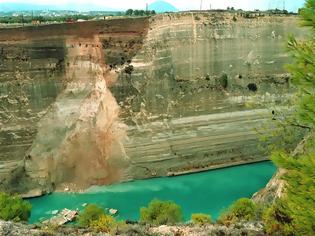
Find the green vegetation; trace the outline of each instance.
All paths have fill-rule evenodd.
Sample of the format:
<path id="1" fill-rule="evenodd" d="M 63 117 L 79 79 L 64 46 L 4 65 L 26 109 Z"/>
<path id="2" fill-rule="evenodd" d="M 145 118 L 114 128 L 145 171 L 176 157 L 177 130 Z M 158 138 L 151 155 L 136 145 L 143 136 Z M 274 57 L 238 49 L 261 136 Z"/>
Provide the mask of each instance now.
<path id="1" fill-rule="evenodd" d="M 192 214 L 191 219 L 191 220 L 194 225 L 203 226 L 211 224 L 211 216 L 206 214 L 200 213 L 194 213 L 196 214 Z"/>
<path id="2" fill-rule="evenodd" d="M 157 13 L 153 10 L 147 10 L 149 11 L 142 10 L 138 10 L 128 9 L 125 13 L 123 12 L 112 12 L 111 14 L 104 12 L 104 16 L 100 14 L 96 15 L 92 13 L 90 14 L 70 14 L 68 13 L 63 15 L 57 16 L 47 16 L 35 15 L 37 16 L 28 15 L 8 16 L 10 15 L 4 16 L 0 16 L 0 23 L 5 24 L 20 24 L 43 23 L 51 23 L 58 22 L 56 23 L 67 22 L 74 22 L 80 20 L 91 20 L 96 18 L 96 19 L 101 17 L 102 18 L 105 16 L 121 16 L 125 15 L 130 16 L 147 16 L 154 15 Z"/>
<path id="3" fill-rule="evenodd" d="M 115 218 L 111 216 L 106 214 L 103 208 L 96 206 L 98 205 L 92 204 L 88 204 L 85 208 L 79 215 L 78 222 L 79 226 L 84 227 L 88 227 L 98 232 L 110 232 L 115 229 L 118 225 L 119 224 L 115 219 Z"/>
<path id="4" fill-rule="evenodd" d="M 125 14 L 125 15 L 130 16 L 144 16 L 155 15 L 156 13 L 153 9 L 152 11 L 150 10 L 145 11 L 143 10 L 138 10 L 128 9 Z"/>
<path id="5" fill-rule="evenodd" d="M 265 224 L 267 233 L 273 234 L 272 233 L 277 232 L 281 235 L 315 235 L 315 166 L 315 153 L 313 152 L 299 156 L 295 158 L 283 152 L 280 152 L 273 155 L 273 160 L 276 164 L 278 166 L 285 169 L 286 173 L 283 178 L 287 182 L 286 191 L 286 196 L 276 201 L 265 213 L 263 217 L 263 220 Z"/>
<path id="6" fill-rule="evenodd" d="M 171 201 L 152 200 L 149 204 L 148 207 L 144 207 L 140 209 L 140 222 L 142 223 L 155 225 L 172 224 L 178 223 L 182 221 L 183 219 L 182 208 L 175 203 Z"/>
<path id="7" fill-rule="evenodd" d="M 31 212 L 31 204 L 18 196 L 12 196 L 8 194 L 4 193 L 0 193 L 0 219 L 8 221 L 13 221 L 18 222 L 23 221 L 27 221 L 30 216 Z"/>
<path id="8" fill-rule="evenodd" d="M 79 215 L 78 222 L 79 225 L 83 227 L 87 227 L 91 225 L 93 221 L 94 221 L 98 220 L 101 216 L 105 215 L 105 212 L 103 208 L 101 208 L 94 204 L 88 204 L 84 209 Z"/>
<path id="9" fill-rule="evenodd" d="M 90 227 L 94 230 L 98 232 L 112 232 L 117 226 L 118 228 L 118 224 L 114 217 L 113 217 L 109 215 L 103 214 L 97 220 L 91 221 Z"/>
<path id="10" fill-rule="evenodd" d="M 292 35 L 287 46 L 295 59 L 295 63 L 289 66 L 288 68 L 292 75 L 292 82 L 299 90 L 298 98 L 295 117 L 300 126 L 306 127 L 308 131 L 304 143 L 300 143 L 300 152 L 288 153 L 283 151 L 273 153 L 272 159 L 277 166 L 286 170 L 283 178 L 286 182 L 286 195 L 282 198 L 276 201 L 265 213 L 263 219 L 265 223 L 267 233 L 272 233 L 277 232 L 282 235 L 315 235 L 315 158 L 314 145 L 315 109 L 315 38 L 311 37 L 308 41 L 298 42 Z M 315 9 L 315 0 L 308 0 L 300 13 L 304 25 L 312 28 L 314 37 L 315 25 L 315 19 L 314 15 Z"/>
<path id="11" fill-rule="evenodd" d="M 218 220 L 218 223 L 226 225 L 230 225 L 240 221 L 252 221 L 256 219 L 256 216 L 258 208 L 257 204 L 254 203 L 251 199 L 245 198 L 241 198 L 232 204 L 226 211 L 222 213 Z"/>
<path id="12" fill-rule="evenodd" d="M 17 16 L 1 16 L 0 19 L 0 23 L 9 24 L 13 23 L 28 24 L 32 23 L 33 21 L 37 21 L 41 23 L 44 22 L 59 22 L 76 21 L 79 19 L 86 20 L 90 20 L 96 17 L 92 15 L 75 14 L 77 15 L 52 16 L 21 16 L 23 15 Z"/>

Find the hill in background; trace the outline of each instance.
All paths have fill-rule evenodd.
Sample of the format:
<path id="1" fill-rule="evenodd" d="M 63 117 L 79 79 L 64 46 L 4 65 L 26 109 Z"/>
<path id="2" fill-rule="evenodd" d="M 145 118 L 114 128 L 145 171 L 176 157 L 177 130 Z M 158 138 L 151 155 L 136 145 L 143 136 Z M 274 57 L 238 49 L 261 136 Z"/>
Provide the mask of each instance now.
<path id="1" fill-rule="evenodd" d="M 177 12 L 178 10 L 171 4 L 167 2 L 163 1 L 157 1 L 149 5 L 149 10 L 154 10 L 159 13 L 166 12 Z"/>

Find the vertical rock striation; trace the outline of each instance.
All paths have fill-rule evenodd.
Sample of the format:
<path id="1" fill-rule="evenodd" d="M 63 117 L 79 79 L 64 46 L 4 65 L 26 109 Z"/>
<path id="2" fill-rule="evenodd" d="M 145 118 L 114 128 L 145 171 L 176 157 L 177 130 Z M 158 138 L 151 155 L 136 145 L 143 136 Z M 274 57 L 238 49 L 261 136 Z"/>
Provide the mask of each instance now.
<path id="1" fill-rule="evenodd" d="M 19 32 L 15 29 L 0 31 L 3 36 L 1 44 L 6 51 L 10 44 L 24 52 L 29 45 L 41 46 L 38 53 L 47 57 L 38 62 L 33 54 L 28 58 L 29 64 L 36 65 L 40 71 L 49 66 L 59 76 L 52 76 L 52 83 L 48 74 L 41 74 L 26 67 L 22 68 L 23 73 L 27 74 L 29 81 L 33 81 L 38 86 L 35 80 L 37 76 L 46 86 L 51 83 L 58 89 L 52 98 L 41 109 L 39 115 L 29 110 L 18 101 L 18 112 L 28 112 L 37 118 L 32 124 L 29 118 L 22 117 L 29 127 L 21 127 L 21 121 L 15 121 L 19 124 L 13 127 L 9 119 L 4 121 L 2 130 L 4 138 L 14 127 L 18 132 L 33 131 L 29 144 L 18 153 L 13 152 L 14 148 L 9 149 L 2 159 L 3 163 L 2 187 L 20 192 L 26 192 L 25 196 L 39 195 L 46 191 L 70 189 L 75 190 L 95 184 L 108 184 L 120 179 L 121 171 L 128 162 L 122 142 L 126 137 L 125 131 L 127 127 L 119 120 L 119 107 L 109 88 L 110 84 L 114 83 L 118 76 L 120 68 L 142 47 L 142 41 L 148 26 L 148 22 L 146 18 L 137 19 L 90 22 L 71 24 L 24 28 Z M 47 46 L 54 52 L 58 50 L 56 44 L 60 46 L 63 53 L 56 63 L 51 65 Z M 7 143 L 1 142 L 1 147 L 8 148 L 11 144 L 18 145 L 17 141 L 11 139 Z M 9 83 L 13 83 L 12 74 L 17 72 L 17 68 L 13 68 L 6 77 Z M 39 97 L 41 93 L 37 91 L 38 104 L 46 98 Z M 4 98 L 11 97 L 10 93 L 3 89 Z M 13 171 L 18 172 L 15 179 L 9 174 Z M 17 87 L 11 86 L 14 92 L 19 91 Z M 1 114 L 8 116 L 8 111 L 4 110 Z M 8 71 L 8 63 L 3 65 Z M 27 78 L 21 78 L 23 84 Z M 11 109 L 15 108 L 11 105 L 7 106 Z M 19 57 L 17 62 L 21 64 Z M 28 91 L 24 91 L 28 97 Z M 20 180 L 14 184 L 15 180 Z M 12 166 L 12 170 L 8 168 Z"/>
<path id="2" fill-rule="evenodd" d="M 125 138 L 124 126 L 120 123 L 118 118 L 119 108 L 114 97 L 108 89 L 108 82 L 118 77 L 116 72 L 105 66 L 101 40 L 96 36 L 92 37 L 67 39 L 66 73 L 65 78 L 68 82 L 66 87 L 58 96 L 53 105 L 38 124 L 38 132 L 26 161 L 26 173 L 30 178 L 38 180 L 41 186 L 50 185 L 60 187 L 60 184 L 74 184 L 81 187 L 90 184 L 105 184 L 117 180 L 122 163 L 114 163 L 118 156 L 122 162 L 125 156 L 121 140 Z"/>

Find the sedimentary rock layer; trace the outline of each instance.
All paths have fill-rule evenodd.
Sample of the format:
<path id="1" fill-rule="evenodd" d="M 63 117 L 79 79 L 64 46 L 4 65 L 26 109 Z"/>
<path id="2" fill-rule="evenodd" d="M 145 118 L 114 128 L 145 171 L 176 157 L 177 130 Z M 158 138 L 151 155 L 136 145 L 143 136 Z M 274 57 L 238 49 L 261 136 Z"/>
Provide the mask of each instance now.
<path id="1" fill-rule="evenodd" d="M 266 133 L 271 132 L 270 127 L 266 129 L 260 124 L 272 122 L 271 110 L 279 106 L 285 106 L 294 91 L 289 85 L 289 77 L 282 66 L 289 61 L 283 46 L 288 33 L 293 33 L 301 37 L 306 33 L 298 28 L 296 16 L 254 16 L 248 19 L 236 13 L 188 13 L 166 14 L 150 18 L 129 18 L 0 30 L 0 185 L 2 189 L 21 192 L 32 190 L 29 195 L 40 194 L 45 191 L 84 188 L 93 184 L 104 184 L 138 178 L 179 174 L 237 164 L 264 160 L 268 156 L 264 147 L 259 147 L 257 129 Z"/>
<path id="2" fill-rule="evenodd" d="M 101 184 L 110 183 L 119 179 L 120 171 L 124 166 L 126 156 L 121 142 L 125 137 L 125 127 L 119 120 L 119 106 L 108 88 L 118 77 L 119 71 L 118 65 L 123 68 L 142 46 L 142 42 L 148 27 L 148 22 L 146 18 L 136 19 L 92 22 L 11 29 L 4 29 L 0 31 L 1 39 L 0 46 L 2 54 L 1 61 L 1 118 L 1 170 L 0 175 L 2 189 L 23 192 L 31 190 L 30 195 L 38 194 L 58 188 L 64 188 L 64 183 L 85 187 L 91 184 Z"/>
<path id="3" fill-rule="evenodd" d="M 298 29 L 295 16 L 267 16 L 248 19 L 236 14 L 203 13 L 205 14 L 183 13 L 171 15 L 162 15 L 151 19 L 151 26 L 142 49 L 132 60 L 133 70 L 132 74 L 122 73 L 111 89 L 121 107 L 121 118 L 128 126 L 127 135 L 129 139 L 124 146 L 131 163 L 125 174 L 125 179 L 141 178 L 153 176 L 174 175 L 243 163 L 264 160 L 268 157 L 266 149 L 259 144 L 258 132 L 270 134 L 273 128 L 272 110 L 287 103 L 294 91 L 289 85 L 289 75 L 285 73 L 284 65 L 289 62 L 284 46 L 288 34 L 293 33 L 301 38 L 306 33 Z"/>

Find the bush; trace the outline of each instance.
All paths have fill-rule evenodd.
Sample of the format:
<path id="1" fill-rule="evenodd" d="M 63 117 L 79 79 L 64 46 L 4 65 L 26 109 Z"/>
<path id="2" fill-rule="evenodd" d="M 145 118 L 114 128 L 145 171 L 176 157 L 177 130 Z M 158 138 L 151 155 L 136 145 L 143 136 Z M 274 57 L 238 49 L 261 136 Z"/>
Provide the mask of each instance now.
<path id="1" fill-rule="evenodd" d="M 256 212 L 258 208 L 256 204 L 250 199 L 246 198 L 241 198 L 235 202 L 230 206 L 226 212 L 222 212 L 224 213 L 219 217 L 218 222 L 227 225 L 233 224 L 240 221 L 244 220 L 245 221 L 251 221 L 255 219 L 256 217 Z"/>
<path id="2" fill-rule="evenodd" d="M 90 227 L 96 231 L 99 232 L 104 232 L 108 233 L 115 229 L 117 226 L 118 225 L 114 217 L 113 217 L 109 215 L 104 215 L 106 214 L 102 215 L 96 220 L 92 221 Z"/>
<path id="3" fill-rule="evenodd" d="M 27 201 L 23 200 L 21 197 L 17 196 L 12 196 L 8 194 L 0 192 L 0 219 L 8 221 L 11 220 L 17 222 L 23 221 L 27 221 L 31 214 L 31 204 Z"/>
<path id="4" fill-rule="evenodd" d="M 156 225 L 171 224 L 177 223 L 182 221 L 183 219 L 182 210 L 180 206 L 179 206 L 175 203 L 171 201 L 152 200 L 149 204 L 148 207 L 144 207 L 140 209 L 140 222 L 143 223 Z"/>
<path id="5" fill-rule="evenodd" d="M 192 214 L 191 219 L 192 223 L 196 225 L 202 226 L 206 225 L 211 224 L 211 216 L 206 214 L 198 213 L 194 213 L 196 214 Z"/>
<path id="6" fill-rule="evenodd" d="M 88 204 L 84 209 L 79 215 L 78 222 L 79 225 L 83 227 L 90 227 L 93 221 L 95 221 L 99 220 L 102 216 L 106 215 L 104 209 L 94 204 Z"/>
<path id="7" fill-rule="evenodd" d="M 117 228 L 120 224 L 120 222 L 117 222 L 115 218 L 112 216 L 106 214 L 103 208 L 100 207 L 94 204 L 90 204 L 85 207 L 85 208 L 82 213 L 79 214 L 78 224 L 82 227 L 88 227 L 96 231 L 97 232 L 104 232 L 108 233 L 111 232 Z"/>
<path id="8" fill-rule="evenodd" d="M 272 159 L 278 167 L 285 169 L 286 171 L 282 178 L 286 183 L 286 194 L 282 198 L 277 200 L 268 210 L 264 212 L 263 219 L 265 227 L 267 233 L 271 234 L 280 233 L 277 235 L 315 235 L 315 209 L 314 205 L 315 199 L 315 171 L 314 173 L 315 165 L 315 153 L 307 149 L 304 149 L 309 151 L 309 154 L 301 155 L 297 158 L 293 158 L 287 154 L 281 152 L 273 154 Z M 314 142 L 309 141 L 314 148 Z"/>

